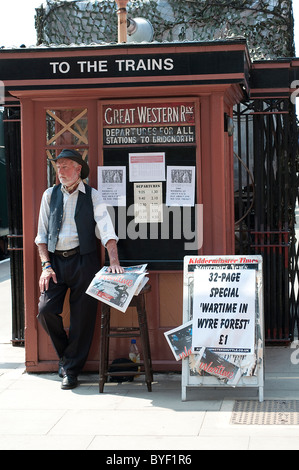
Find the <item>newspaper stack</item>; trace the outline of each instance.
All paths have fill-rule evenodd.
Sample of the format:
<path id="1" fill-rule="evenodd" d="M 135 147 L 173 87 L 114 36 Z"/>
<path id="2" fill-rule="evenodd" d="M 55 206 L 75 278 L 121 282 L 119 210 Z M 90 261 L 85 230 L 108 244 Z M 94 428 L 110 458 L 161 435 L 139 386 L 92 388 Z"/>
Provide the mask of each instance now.
<path id="1" fill-rule="evenodd" d="M 120 274 L 115 274 L 108 272 L 108 267 L 105 266 L 97 273 L 86 291 L 86 293 L 100 301 L 105 303 L 123 312 L 125 312 L 129 305 L 133 296 L 139 294 L 148 281 L 148 277 L 146 277 L 147 272 L 146 271 L 147 264 L 140 265 L 129 267 L 124 267 L 124 273 Z"/>
<path id="2" fill-rule="evenodd" d="M 248 370 L 248 360 L 246 364 L 243 359 L 247 356 L 217 354 L 209 348 L 203 347 L 198 352 L 194 353 L 192 349 L 192 333 L 193 319 L 175 328 L 163 333 L 174 356 L 177 361 L 187 358 L 189 358 L 189 367 L 192 373 L 200 375 L 204 373 L 215 376 L 220 380 L 224 380 L 228 385 L 235 386 L 238 382 L 242 374 L 248 376 L 253 375 Z"/>

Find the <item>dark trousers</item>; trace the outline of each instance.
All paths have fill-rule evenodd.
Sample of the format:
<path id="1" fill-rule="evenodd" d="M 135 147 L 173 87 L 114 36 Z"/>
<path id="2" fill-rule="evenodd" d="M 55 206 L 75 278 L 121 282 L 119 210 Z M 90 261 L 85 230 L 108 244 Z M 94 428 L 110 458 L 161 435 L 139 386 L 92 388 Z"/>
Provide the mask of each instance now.
<path id="1" fill-rule="evenodd" d="M 47 291 L 41 294 L 39 302 L 39 310 L 38 319 L 50 337 L 59 358 L 63 358 L 64 362 L 64 370 L 69 374 L 77 376 L 82 369 L 87 359 L 93 336 L 97 311 L 98 301 L 94 298 L 85 293 L 94 275 L 99 269 L 99 262 L 96 252 L 85 255 L 80 255 L 79 253 L 67 258 L 53 254 L 50 255 L 51 263 L 57 277 L 57 285 L 51 280 Z M 70 322 L 69 335 L 67 335 L 63 325 L 61 314 L 63 310 L 63 304 L 68 288 L 70 289 Z"/>

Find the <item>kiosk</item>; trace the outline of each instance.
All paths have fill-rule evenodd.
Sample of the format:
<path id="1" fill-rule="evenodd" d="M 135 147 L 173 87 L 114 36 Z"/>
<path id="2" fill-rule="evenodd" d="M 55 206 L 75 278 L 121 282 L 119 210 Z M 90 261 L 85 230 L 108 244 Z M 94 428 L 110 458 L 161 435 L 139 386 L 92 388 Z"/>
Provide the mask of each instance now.
<path id="1" fill-rule="evenodd" d="M 120 236 L 119 247 L 120 259 L 123 264 L 148 263 L 152 290 L 147 303 L 148 324 L 154 370 L 179 370 L 180 366 L 174 360 L 162 333 L 182 323 L 183 305 L 183 260 L 185 255 L 200 254 L 234 254 L 233 141 L 229 127 L 233 106 L 247 98 L 249 91 L 249 71 L 252 66 L 244 39 L 202 43 L 129 44 L 0 50 L 0 76 L 5 86 L 7 103 L 21 107 L 23 221 L 26 370 L 32 372 L 57 370 L 57 359 L 50 341 L 36 321 L 40 264 L 34 240 L 36 233 L 40 201 L 43 191 L 55 182 L 55 174 L 50 160 L 66 147 L 78 149 L 88 161 L 90 168 L 89 184 L 97 188 L 98 167 L 121 168 L 125 177 L 125 202 L 123 206 L 112 206 L 117 231 Z M 95 329 L 94 339 L 85 370 L 98 370 L 100 324 Z M 132 325 L 133 317 L 128 309 L 125 315 L 116 311 L 112 315 L 112 325 Z M 128 345 L 125 340 L 112 347 L 112 356 L 128 355 Z M 145 209 L 153 195 L 163 211 L 149 214 Z M 68 307 L 66 302 L 63 317 L 68 328 Z M 183 196 L 187 202 L 185 207 L 176 205 Z M 134 211 L 138 203 L 144 209 L 137 215 Z M 182 182 L 184 178 L 189 181 L 189 190 Z M 102 263 L 106 257 L 101 249 Z"/>

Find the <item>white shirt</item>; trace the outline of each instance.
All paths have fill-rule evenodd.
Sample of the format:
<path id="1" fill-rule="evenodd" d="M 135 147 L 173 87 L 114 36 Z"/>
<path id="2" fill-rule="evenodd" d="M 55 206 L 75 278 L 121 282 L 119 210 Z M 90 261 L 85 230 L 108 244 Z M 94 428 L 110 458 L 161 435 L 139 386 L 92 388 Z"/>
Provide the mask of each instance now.
<path id="1" fill-rule="evenodd" d="M 74 216 L 78 197 L 79 191 L 85 193 L 85 187 L 82 180 L 75 191 L 70 194 L 61 186 L 61 190 L 63 194 L 63 218 L 56 247 L 57 250 L 69 250 L 80 245 Z M 101 241 L 104 246 L 111 239 L 118 241 L 118 237 L 116 236 L 112 222 L 106 206 L 101 200 L 99 192 L 92 187 L 91 195 L 94 212 L 94 218 L 96 223 L 95 234 Z M 37 244 L 48 244 L 48 226 L 50 210 L 50 203 L 53 187 L 50 187 L 44 192 L 41 203 L 38 225 L 38 232 L 34 242 Z"/>

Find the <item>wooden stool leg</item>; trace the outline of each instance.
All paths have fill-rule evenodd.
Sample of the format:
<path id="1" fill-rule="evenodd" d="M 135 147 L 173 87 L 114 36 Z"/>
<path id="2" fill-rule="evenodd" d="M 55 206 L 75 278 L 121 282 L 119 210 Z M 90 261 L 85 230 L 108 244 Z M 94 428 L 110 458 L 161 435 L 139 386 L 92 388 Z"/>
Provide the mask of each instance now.
<path id="1" fill-rule="evenodd" d="M 109 344 L 110 322 L 110 307 L 102 302 L 101 309 L 101 319 L 100 342 L 100 349 L 99 372 L 99 392 L 103 394 L 104 387 L 107 378 L 109 355 Z"/>
<path id="2" fill-rule="evenodd" d="M 152 366 L 150 348 L 148 332 L 146 312 L 144 295 L 140 295 L 137 299 L 137 309 L 140 332 L 141 341 L 146 380 L 148 391 L 152 391 L 152 383 L 153 379 L 152 370 Z"/>

